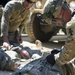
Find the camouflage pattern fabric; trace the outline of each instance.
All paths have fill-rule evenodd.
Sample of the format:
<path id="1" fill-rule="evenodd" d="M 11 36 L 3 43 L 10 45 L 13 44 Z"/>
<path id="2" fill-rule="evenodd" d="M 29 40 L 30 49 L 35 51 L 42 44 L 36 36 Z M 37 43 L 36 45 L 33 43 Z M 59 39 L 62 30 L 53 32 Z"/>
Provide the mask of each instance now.
<path id="1" fill-rule="evenodd" d="M 69 12 L 69 17 L 70 15 L 71 14 L 67 3 L 63 0 L 47 0 L 44 6 L 42 16 L 48 24 L 53 24 L 51 25 L 55 24 L 54 25 L 58 23 L 56 23 L 58 21 L 62 22 L 62 25 L 59 26 L 61 26 L 65 24 L 67 22 L 64 20 L 67 20 L 63 18 L 65 17 L 66 18 L 64 15 L 64 11 L 66 13 L 65 11 Z M 55 19 L 57 21 L 55 22 Z M 61 16 L 61 17 L 60 18 L 60 16 Z M 63 16 L 63 17 L 62 18 L 62 16 Z M 54 21 L 54 24 L 53 22 Z"/>
<path id="2" fill-rule="evenodd" d="M 43 9 L 43 13 L 44 15 L 42 16 L 46 16 L 49 17 L 54 16 L 55 17 L 56 14 L 58 16 L 60 13 L 62 6 L 62 1 L 64 0 L 47 0 L 45 4 Z M 54 15 L 53 14 L 53 13 L 57 13 Z"/>
<path id="3" fill-rule="evenodd" d="M 1 49 L 0 50 L 0 70 L 6 70 L 10 71 L 14 70 L 14 64 L 15 64 L 7 54 Z"/>
<path id="4" fill-rule="evenodd" d="M 59 56 L 56 60 L 56 64 L 57 63 L 61 66 L 65 64 L 71 60 L 75 57 L 75 15 L 74 15 L 71 20 L 71 21 L 68 22 L 66 28 L 67 34 L 68 40 L 67 38 L 67 43 L 64 45 L 62 50 Z"/>
<path id="5" fill-rule="evenodd" d="M 21 33 L 24 27 L 28 22 L 28 21 L 30 14 L 30 10 L 29 9 L 25 9 L 24 4 L 22 1 L 23 0 L 16 0 L 18 1 L 14 0 L 15 1 L 12 0 L 8 2 L 5 6 L 3 10 L 4 10 L 2 17 L 1 28 L 2 28 L 1 31 L 1 35 L 3 35 L 8 36 L 8 32 L 12 32 L 11 33 L 16 31 L 18 27 L 20 30 L 19 31 L 19 35 L 21 35 Z"/>

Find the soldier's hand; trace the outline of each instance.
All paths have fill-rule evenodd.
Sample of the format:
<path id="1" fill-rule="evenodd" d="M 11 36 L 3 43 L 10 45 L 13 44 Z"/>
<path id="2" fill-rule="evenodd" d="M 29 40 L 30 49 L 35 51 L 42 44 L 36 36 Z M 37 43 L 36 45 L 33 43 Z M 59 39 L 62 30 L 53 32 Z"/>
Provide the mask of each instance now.
<path id="1" fill-rule="evenodd" d="M 25 50 L 21 50 L 20 53 L 21 57 L 24 59 L 29 59 L 30 58 L 30 54 L 26 51 Z"/>
<path id="2" fill-rule="evenodd" d="M 7 42 L 3 42 L 3 47 L 7 50 L 11 49 L 10 48 L 10 44 Z"/>
<path id="3" fill-rule="evenodd" d="M 51 52 L 51 54 L 46 57 L 48 63 L 52 65 L 54 65 L 56 63 L 55 58 L 55 56 L 54 55 L 59 53 L 61 50 L 62 49 L 54 48 Z"/>

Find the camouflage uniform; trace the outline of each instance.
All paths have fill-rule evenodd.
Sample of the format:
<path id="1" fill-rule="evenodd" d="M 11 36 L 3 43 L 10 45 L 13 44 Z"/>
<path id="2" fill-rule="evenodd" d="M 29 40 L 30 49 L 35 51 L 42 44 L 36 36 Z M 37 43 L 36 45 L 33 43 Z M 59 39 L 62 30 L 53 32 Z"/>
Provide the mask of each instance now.
<path id="1" fill-rule="evenodd" d="M 58 15 L 60 14 L 62 6 L 63 6 L 62 1 L 63 0 L 47 0 L 44 6 L 42 14 L 43 12 L 43 15 L 42 15 L 44 19 L 45 19 L 47 23 L 51 21 L 52 18 L 54 18 L 52 17 L 57 18 Z M 49 23 L 49 24 L 50 24 L 51 23 Z"/>
<path id="2" fill-rule="evenodd" d="M 60 65 L 61 66 L 65 64 L 69 61 L 75 57 L 75 45 L 74 47 L 75 41 L 75 34 L 74 36 L 75 32 L 75 25 L 74 27 L 75 23 L 75 15 L 74 15 L 71 20 L 72 21 L 69 21 L 66 25 L 67 32 L 68 40 L 68 41 L 64 46 L 58 58 L 56 58 L 56 63 Z M 59 14 L 61 11 L 62 6 L 63 8 L 63 1 L 66 1 L 64 0 L 47 0 L 47 1 L 44 7 L 43 12 L 43 16 L 46 21 L 50 24 L 49 21 L 50 23 L 51 17 L 52 17 L 56 18 Z M 57 12 L 57 10 L 58 10 L 58 11 Z"/>
<path id="3" fill-rule="evenodd" d="M 19 34 L 20 36 L 24 27 L 27 23 L 29 18 L 30 12 L 30 10 L 29 9 L 25 9 L 24 2 L 23 4 L 22 0 L 13 0 L 15 1 L 11 0 L 13 1 L 9 1 L 5 6 L 3 10 L 3 13 L 1 21 L 2 21 L 1 24 L 1 36 L 8 36 L 10 33 L 10 36 L 12 32 L 14 35 L 14 33 L 19 27 Z M 9 32 L 9 33 L 8 34 L 8 32 Z"/>
<path id="4" fill-rule="evenodd" d="M 70 10 L 68 5 L 65 0 L 47 0 L 45 4 L 43 9 L 42 16 L 47 23 L 48 23 L 50 27 L 49 30 L 53 31 L 51 30 L 57 27 L 56 26 L 64 28 L 62 30 L 66 29 L 65 28 L 66 23 L 70 21 L 71 19 L 71 10 Z M 67 15 L 67 16 L 66 17 L 66 15 Z M 64 32 L 65 32 L 65 31 L 64 30 Z"/>
<path id="5" fill-rule="evenodd" d="M 67 38 L 68 36 L 67 42 L 63 47 L 63 48 L 59 56 L 60 57 L 56 59 L 56 61 L 60 66 L 61 64 L 61 66 L 65 64 L 69 61 L 75 57 L 75 15 L 74 15 L 71 20 L 71 21 L 67 23 L 66 29 L 67 33 Z"/>

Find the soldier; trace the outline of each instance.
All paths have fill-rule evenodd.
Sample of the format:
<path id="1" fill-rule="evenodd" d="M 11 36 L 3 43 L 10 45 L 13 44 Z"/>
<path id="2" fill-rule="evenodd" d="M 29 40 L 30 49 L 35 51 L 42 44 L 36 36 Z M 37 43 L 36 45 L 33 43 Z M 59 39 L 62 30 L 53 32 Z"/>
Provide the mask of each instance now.
<path id="1" fill-rule="evenodd" d="M 62 50 L 58 58 L 56 59 L 56 63 L 58 63 L 61 66 L 65 64 L 71 60 L 75 57 L 75 46 L 74 45 L 75 44 L 75 14 L 73 16 L 72 19 L 66 24 L 66 31 L 67 31 L 67 43 L 63 46 Z M 73 1 L 73 3 L 75 5 L 75 1 Z M 75 8 L 75 7 L 74 7 Z M 75 10 L 75 9 L 74 9 Z M 74 11 L 75 12 L 75 11 Z"/>
<path id="2" fill-rule="evenodd" d="M 57 64 L 61 65 L 61 66 L 65 64 L 69 61 L 75 57 L 75 51 L 74 53 L 75 45 L 74 47 L 75 41 L 74 42 L 75 38 L 75 34 L 74 36 L 75 32 L 75 28 L 74 30 L 75 26 L 74 27 L 75 22 L 75 14 L 71 19 L 71 11 L 69 10 L 69 6 L 67 4 L 65 0 L 47 0 L 45 4 L 43 9 L 42 16 L 44 19 L 48 24 L 51 24 L 52 20 L 52 18 L 55 18 L 53 19 L 58 18 L 59 22 L 61 18 L 62 19 L 62 23 L 65 23 L 66 27 L 65 25 L 67 31 L 68 41 L 64 46 L 61 52 L 60 53 L 59 57 L 56 59 L 56 61 L 53 59 L 53 63 L 51 59 L 50 65 L 51 63 L 52 65 L 56 62 Z M 66 13 L 67 14 L 61 13 L 64 11 L 64 8 Z M 55 56 L 53 54 L 53 57 L 52 58 Z M 56 23 L 55 21 L 54 25 Z M 63 14 L 65 15 L 60 15 Z M 62 10 L 62 12 L 60 11 Z M 63 11 L 62 9 L 63 8 Z"/>
<path id="3" fill-rule="evenodd" d="M 22 43 L 21 34 L 24 27 L 27 23 L 30 15 L 30 7 L 37 1 L 35 0 L 12 0 L 8 2 L 5 6 L 3 10 L 3 13 L 1 21 L 1 35 L 3 38 L 3 47 L 5 47 L 9 49 L 10 49 L 10 42 L 8 41 L 11 41 L 19 44 L 21 41 Z M 18 33 L 19 30 L 19 35 Z"/>
<path id="4" fill-rule="evenodd" d="M 61 66 L 63 66 L 64 65 L 75 57 L 75 15 L 72 15 L 74 16 L 70 19 L 72 20 L 68 20 L 70 21 L 66 23 L 66 27 L 67 37 L 67 41 L 63 47 L 62 47 L 59 57 L 56 58 L 56 56 L 55 58 L 53 54 L 53 57 L 49 57 L 50 59 L 53 58 L 53 60 L 49 60 L 48 58 L 50 64 L 54 65 L 56 63 Z M 44 12 L 48 17 L 49 15 L 49 19 L 51 17 L 51 15 L 50 17 L 48 12 Z M 61 1 L 61 5 L 59 5 L 61 8 L 62 2 L 64 0 L 58 0 L 60 1 Z M 52 9 L 54 9 L 55 9 L 54 4 Z M 50 13 L 54 12 L 54 10 L 52 10 Z M 47 8 L 44 10 L 49 11 Z M 58 14 L 55 15 L 54 13 L 53 17 L 54 15 L 57 16 Z M 57 0 L 53 0 L 56 1 L 57 1 Z M 73 3 L 74 3 L 74 2 L 73 1 Z M 57 6 L 57 5 L 56 4 L 56 6 Z M 48 6 L 48 8 L 49 8 L 49 7 Z M 59 10 L 60 10 L 60 9 L 59 8 Z M 59 11 L 58 12 L 59 14 Z M 52 63 L 52 61 L 53 61 L 53 62 Z"/>

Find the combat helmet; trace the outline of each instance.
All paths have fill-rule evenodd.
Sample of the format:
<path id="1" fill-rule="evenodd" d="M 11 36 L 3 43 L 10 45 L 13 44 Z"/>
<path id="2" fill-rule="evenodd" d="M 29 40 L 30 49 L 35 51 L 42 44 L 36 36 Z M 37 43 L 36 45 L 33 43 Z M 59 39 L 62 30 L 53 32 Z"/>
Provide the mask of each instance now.
<path id="1" fill-rule="evenodd" d="M 33 3 L 37 2 L 37 0 L 25 0 L 28 2 Z"/>

